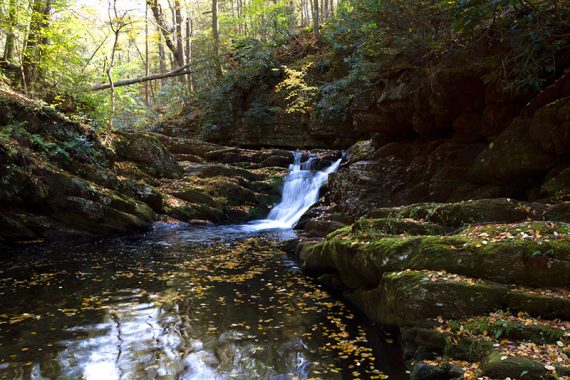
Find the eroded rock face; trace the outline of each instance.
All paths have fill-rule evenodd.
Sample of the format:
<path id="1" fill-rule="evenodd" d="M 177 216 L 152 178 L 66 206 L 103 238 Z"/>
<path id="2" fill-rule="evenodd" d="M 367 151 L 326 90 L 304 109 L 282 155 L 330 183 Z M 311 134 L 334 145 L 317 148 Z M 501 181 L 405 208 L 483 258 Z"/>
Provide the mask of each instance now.
<path id="1" fill-rule="evenodd" d="M 485 124 L 474 114 L 461 111 L 454 125 L 455 133 L 453 138 L 439 139 L 423 142 L 391 142 L 375 148 L 373 139 L 369 144 L 360 143 L 350 150 L 354 152 L 339 172 L 333 175 L 330 185 L 332 201 L 336 203 L 341 211 L 354 215 L 361 215 L 372 207 L 393 206 L 427 201 L 436 202 L 486 198 L 509 197 L 525 200 L 533 200 L 549 197 L 564 199 L 570 191 L 566 178 L 569 165 L 568 134 L 570 97 L 563 97 L 536 109 L 533 113 L 525 113 L 515 119 L 488 143 L 469 135 L 473 133 L 480 136 L 482 132 L 474 124 Z M 487 92 L 487 96 L 499 102 L 497 98 Z"/>

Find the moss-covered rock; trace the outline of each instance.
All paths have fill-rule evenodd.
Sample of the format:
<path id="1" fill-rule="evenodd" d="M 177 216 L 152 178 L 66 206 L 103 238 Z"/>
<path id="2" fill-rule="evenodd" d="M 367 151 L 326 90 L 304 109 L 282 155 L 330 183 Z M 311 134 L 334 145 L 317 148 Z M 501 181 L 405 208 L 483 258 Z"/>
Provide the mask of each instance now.
<path id="1" fill-rule="evenodd" d="M 387 272 L 383 277 L 379 287 L 371 290 L 360 289 L 354 292 L 352 296 L 353 302 L 375 321 L 383 323 L 404 326 L 424 321 L 429 318 L 435 318 L 439 316 L 446 318 L 458 318 L 463 316 L 476 315 L 493 310 L 500 306 L 507 293 L 506 287 L 497 284 L 455 275 L 450 275 L 440 272 L 419 271 Z"/>
<path id="2" fill-rule="evenodd" d="M 505 378 L 536 379 L 556 379 L 560 376 L 566 376 L 570 375 L 570 368 L 564 368 L 558 365 L 549 366 L 537 361 L 514 356 L 502 355 L 499 353 L 492 353 L 483 360 L 482 365 L 483 374 L 492 378 Z M 551 366 L 554 370 L 549 369 Z"/>
<path id="3" fill-rule="evenodd" d="M 149 134 L 139 133 L 129 133 L 124 132 L 116 134 L 111 143 L 111 145 L 117 156 L 123 159 L 133 161 L 144 165 L 143 169 L 152 176 L 171 178 L 176 178 L 180 176 L 182 172 L 182 168 L 177 163 L 176 159 L 155 136 Z"/>
<path id="4" fill-rule="evenodd" d="M 511 223 L 523 221 L 528 219 L 537 220 L 542 220 L 546 206 L 538 203 L 523 202 L 506 198 L 497 198 L 495 199 L 485 199 L 475 200 L 453 203 L 422 203 L 399 207 L 375 209 L 367 214 L 367 218 L 408 218 L 424 220 L 450 227 L 459 227 L 474 223 Z"/>

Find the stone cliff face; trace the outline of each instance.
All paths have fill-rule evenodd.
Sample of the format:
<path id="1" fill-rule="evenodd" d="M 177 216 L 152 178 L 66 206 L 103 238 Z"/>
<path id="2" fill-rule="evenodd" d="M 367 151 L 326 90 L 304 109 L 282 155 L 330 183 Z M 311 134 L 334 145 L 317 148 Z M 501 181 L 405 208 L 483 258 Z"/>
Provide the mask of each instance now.
<path id="1" fill-rule="evenodd" d="M 351 148 L 354 153 L 348 163 L 333 177 L 330 187 L 332 200 L 337 203 L 340 210 L 355 215 L 361 215 L 371 207 L 392 206 L 429 201 L 437 202 L 499 197 L 511 197 L 522 200 L 561 199 L 570 192 L 568 173 L 570 163 L 570 76 L 566 75 L 527 104 L 528 99 L 512 98 L 502 95 L 473 78 L 454 78 L 453 82 L 442 81 L 436 97 L 391 99 L 387 88 L 377 102 L 371 102 L 367 108 L 355 106 L 354 117 L 356 128 L 371 133 L 371 141 Z"/>

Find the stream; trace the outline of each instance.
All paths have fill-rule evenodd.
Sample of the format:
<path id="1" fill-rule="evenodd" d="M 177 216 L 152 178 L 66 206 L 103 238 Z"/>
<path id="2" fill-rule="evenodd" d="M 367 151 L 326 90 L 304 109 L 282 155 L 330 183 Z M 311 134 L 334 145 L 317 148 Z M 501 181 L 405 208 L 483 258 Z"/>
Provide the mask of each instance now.
<path id="1" fill-rule="evenodd" d="M 327 292 L 311 279 L 306 277 L 281 248 L 282 242 L 297 236 L 291 227 L 319 195 L 314 181 L 327 181 L 318 173 L 309 173 L 295 162 L 286 183 L 283 201 L 266 220 L 239 226 L 197 226 L 157 223 L 153 231 L 141 236 L 82 242 L 68 242 L 4 251 L 0 260 L 0 379 L 84 379 L 88 380 L 135 379 L 326 379 L 377 378 L 404 379 L 401 357 L 393 337 L 371 325 L 343 301 Z M 297 195 L 295 206 L 288 199 L 287 186 Z"/>

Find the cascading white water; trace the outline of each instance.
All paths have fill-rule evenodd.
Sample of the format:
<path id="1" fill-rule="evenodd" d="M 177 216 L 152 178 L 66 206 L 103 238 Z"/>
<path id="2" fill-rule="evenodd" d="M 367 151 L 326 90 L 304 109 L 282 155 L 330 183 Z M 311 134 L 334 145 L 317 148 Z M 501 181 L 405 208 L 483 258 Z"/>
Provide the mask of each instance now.
<path id="1" fill-rule="evenodd" d="M 285 179 L 281 202 L 272 209 L 267 219 L 253 221 L 244 228 L 251 230 L 289 229 L 294 227 L 307 210 L 318 201 L 320 188 L 327 182 L 329 174 L 335 172 L 340 167 L 341 159 L 339 159 L 327 168 L 317 172 L 311 172 L 311 167 L 316 157 L 312 156 L 305 162 L 301 162 L 302 157 L 302 153 L 298 151 L 294 153 L 294 162 L 290 166 L 290 172 Z"/>

